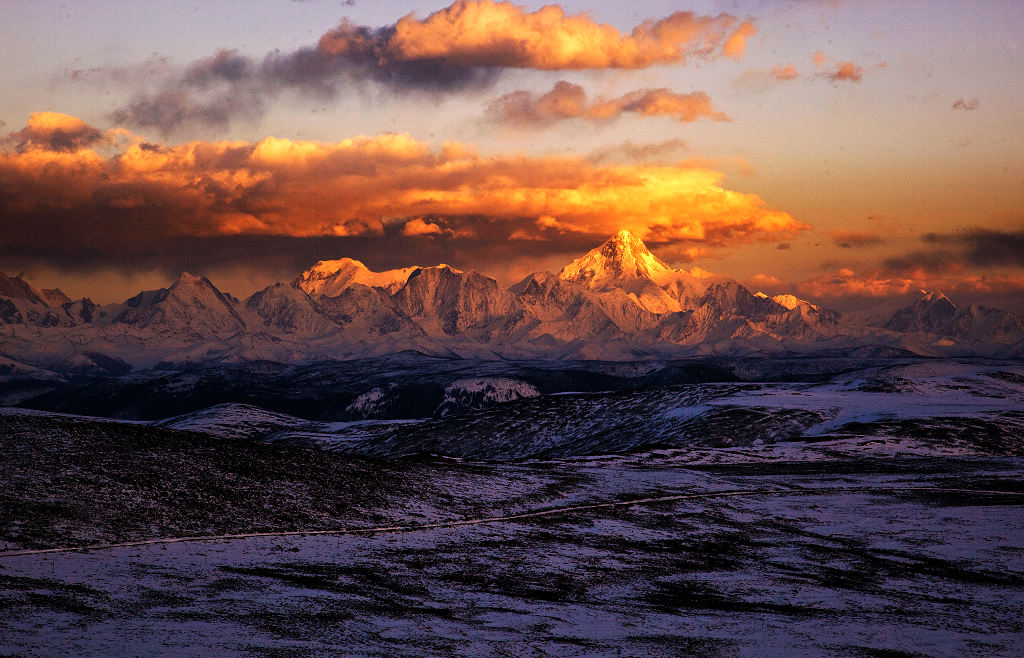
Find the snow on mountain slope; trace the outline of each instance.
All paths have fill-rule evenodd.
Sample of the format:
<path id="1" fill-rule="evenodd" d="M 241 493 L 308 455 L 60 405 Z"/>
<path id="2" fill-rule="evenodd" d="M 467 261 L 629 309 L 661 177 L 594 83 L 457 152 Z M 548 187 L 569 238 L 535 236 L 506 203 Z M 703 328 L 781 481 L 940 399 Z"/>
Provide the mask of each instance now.
<path id="1" fill-rule="evenodd" d="M 914 332 L 925 332 L 943 334 L 958 314 L 958 307 L 941 292 L 930 292 L 922 291 L 923 296 L 912 304 L 896 311 L 884 325 L 886 329 L 905 333 Z"/>
<path id="2" fill-rule="evenodd" d="M 26 325 L 40 327 L 70 327 L 82 321 L 76 314 L 78 309 L 68 310 L 73 302 L 59 289 L 38 290 L 19 277 L 10 277 L 0 271 L 0 325 Z"/>
<path id="3" fill-rule="evenodd" d="M 887 329 L 905 334 L 922 333 L 932 334 L 942 339 L 949 339 L 967 344 L 985 342 L 1011 343 L 1024 334 L 1024 320 L 1004 310 L 972 304 L 966 307 L 959 306 L 939 291 L 930 292 L 922 291 L 922 296 L 912 304 L 896 311 L 883 326 Z"/>
<path id="4" fill-rule="evenodd" d="M 585 283 L 591 288 L 621 287 L 626 286 L 638 279 L 653 279 L 658 276 L 672 271 L 670 267 L 651 253 L 640 239 L 624 228 L 610 238 L 603 244 L 565 266 L 558 276 L 565 280 Z"/>
<path id="5" fill-rule="evenodd" d="M 770 298 L 764 292 L 757 292 L 754 297 L 773 301 L 787 312 L 771 313 L 768 318 L 769 332 L 782 338 L 812 340 L 841 336 L 857 336 L 865 333 L 846 322 L 838 311 L 825 308 L 790 294 L 780 294 Z"/>
<path id="6" fill-rule="evenodd" d="M 136 368 L 164 363 L 229 362 L 250 359 L 296 360 L 380 355 L 408 349 L 442 357 L 646 359 L 692 355 L 808 352 L 829 349 L 893 349 L 933 356 L 968 354 L 1005 358 L 1024 353 L 1024 320 L 1004 311 L 975 305 L 958 307 L 940 293 L 931 293 L 873 327 L 791 295 L 753 294 L 737 281 L 695 268 L 689 272 L 673 269 L 650 252 L 640 238 L 622 230 L 601 245 L 565 266 L 558 275 L 536 272 L 505 291 L 489 276 L 444 265 L 374 272 L 350 258 L 319 262 L 291 283 L 273 285 L 251 296 L 244 304 L 218 290 L 207 279 L 185 274 L 167 288 L 142 292 L 123 303 L 98 306 L 87 299 L 72 302 L 57 290 L 39 291 L 16 277 L 0 276 L 0 354 L 35 367 L 79 369 L 82 354 L 93 353 L 118 358 Z"/>
<path id="7" fill-rule="evenodd" d="M 245 303 L 245 310 L 259 318 L 249 324 L 259 327 L 259 322 L 269 329 L 276 329 L 287 334 L 318 335 L 337 329 L 336 325 L 319 312 L 313 300 L 301 289 L 281 283 L 277 283 L 253 294 Z"/>
<path id="8" fill-rule="evenodd" d="M 773 301 L 787 309 L 792 310 L 798 307 L 802 303 L 810 304 L 810 303 L 800 299 L 791 294 L 782 294 L 771 297 Z M 753 296 L 767 299 L 769 296 L 762 292 L 757 292 Z"/>
<path id="9" fill-rule="evenodd" d="M 304 272 L 294 281 L 294 285 L 308 294 L 332 297 L 338 295 L 352 284 L 360 284 L 384 289 L 391 295 L 404 285 L 410 274 L 419 267 L 414 266 L 379 272 L 375 272 L 369 269 L 360 261 L 348 257 L 336 260 L 320 261 Z"/>
<path id="10" fill-rule="evenodd" d="M 393 336 L 397 334 L 405 336 L 423 336 L 423 330 L 398 308 L 392 297 L 384 289 L 352 282 L 336 296 L 319 296 L 316 306 L 319 313 L 324 317 L 344 329 L 345 333 L 359 339 L 370 339 L 382 336 Z"/>
<path id="11" fill-rule="evenodd" d="M 168 288 L 143 292 L 127 301 L 127 308 L 112 323 L 150 329 L 156 332 L 181 337 L 207 338 L 213 335 L 244 330 L 246 325 L 238 311 L 239 303 L 220 292 L 207 278 L 184 273 Z"/>
<path id="12" fill-rule="evenodd" d="M 0 325 L 22 325 L 36 327 L 71 327 L 77 324 L 76 319 L 60 307 L 54 308 L 49 306 L 41 301 L 33 301 L 23 298 L 8 298 L 0 297 Z"/>
<path id="13" fill-rule="evenodd" d="M 486 331 L 492 323 L 501 321 L 514 311 L 517 305 L 513 296 L 499 286 L 496 280 L 473 271 L 463 272 L 446 265 L 434 267 L 418 268 L 410 274 L 407 283 L 392 296 L 397 308 L 414 321 L 430 336 L 438 337 L 451 336 L 472 331 Z M 485 341 L 490 336 L 484 335 Z"/>
<path id="14" fill-rule="evenodd" d="M 42 293 L 19 277 L 11 277 L 0 271 L 0 296 L 15 299 L 22 299 L 34 303 L 49 305 L 44 301 Z"/>
<path id="15" fill-rule="evenodd" d="M 509 289 L 525 310 L 527 317 L 524 321 L 530 336 L 537 337 L 547 335 L 559 340 L 592 339 L 607 339 L 622 335 L 618 325 L 597 297 L 580 284 L 562 279 L 549 272 L 540 272 L 529 275 Z"/>
<path id="16" fill-rule="evenodd" d="M 603 292 L 622 290 L 631 296 L 636 304 L 647 311 L 658 314 L 681 310 L 678 298 L 674 298 L 655 281 L 668 281 L 678 274 L 683 274 L 672 269 L 650 252 L 642 241 L 627 230 L 621 230 L 603 244 L 565 266 L 559 274 L 559 279 L 581 284 L 591 290 Z"/>

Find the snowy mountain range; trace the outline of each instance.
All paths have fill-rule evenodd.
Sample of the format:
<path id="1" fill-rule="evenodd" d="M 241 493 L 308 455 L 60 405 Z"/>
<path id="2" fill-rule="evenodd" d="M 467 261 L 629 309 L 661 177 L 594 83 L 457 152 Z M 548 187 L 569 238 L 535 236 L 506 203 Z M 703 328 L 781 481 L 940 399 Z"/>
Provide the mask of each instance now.
<path id="1" fill-rule="evenodd" d="M 207 278 L 184 273 L 168 288 L 142 292 L 120 304 L 96 305 L 87 298 L 73 301 L 58 289 L 38 290 L 21 279 L 0 274 L 0 374 L 33 377 L 43 373 L 121 373 L 134 367 L 261 360 L 291 362 L 330 358 L 344 359 L 413 350 L 433 356 L 490 358 L 554 358 L 628 360 L 723 354 L 814 353 L 839 350 L 864 354 L 907 353 L 940 356 L 970 354 L 1000 357 L 1024 357 L 1024 320 L 1005 311 L 976 305 L 959 307 L 939 292 L 928 293 L 875 326 L 853 322 L 837 312 L 790 295 L 766 296 L 722 275 L 673 269 L 652 254 L 638 237 L 624 230 L 563 268 L 559 274 L 538 271 L 505 290 L 493 277 L 444 265 L 374 272 L 353 258 L 318 262 L 289 283 L 276 283 L 242 301 L 217 289 Z"/>

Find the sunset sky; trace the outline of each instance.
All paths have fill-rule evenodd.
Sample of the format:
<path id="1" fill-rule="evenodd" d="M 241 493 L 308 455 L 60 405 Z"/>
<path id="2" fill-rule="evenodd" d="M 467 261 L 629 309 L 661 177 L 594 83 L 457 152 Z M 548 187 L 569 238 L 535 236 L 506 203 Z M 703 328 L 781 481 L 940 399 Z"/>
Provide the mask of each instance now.
<path id="1" fill-rule="evenodd" d="M 98 302 L 120 301 L 142 289 L 165 286 L 183 270 L 208 276 L 219 288 L 243 297 L 275 281 L 291 279 L 317 260 L 353 256 L 375 269 L 443 262 L 488 273 L 508 285 L 533 270 L 556 270 L 623 227 L 635 231 L 670 265 L 721 272 L 767 293 L 788 292 L 841 309 L 894 300 L 923 289 L 941 289 L 958 302 L 980 301 L 1024 311 L 1024 13 L 1019 2 L 781 1 L 534 2 L 361 0 L 170 2 L 0 2 L 0 270 Z"/>

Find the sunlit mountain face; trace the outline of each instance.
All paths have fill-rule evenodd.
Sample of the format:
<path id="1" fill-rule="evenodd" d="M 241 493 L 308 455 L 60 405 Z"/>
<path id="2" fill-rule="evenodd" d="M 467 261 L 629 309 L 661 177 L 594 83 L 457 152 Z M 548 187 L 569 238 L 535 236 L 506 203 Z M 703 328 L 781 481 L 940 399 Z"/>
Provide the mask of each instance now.
<path id="1" fill-rule="evenodd" d="M 0 41 L 0 655 L 1015 655 L 1024 652 L 1024 202 L 1021 115 L 1024 15 L 1018 2 L 622 0 L 223 0 L 203 4 L 39 1 L 3 4 Z"/>
<path id="2" fill-rule="evenodd" d="M 120 303 L 99 306 L 86 299 L 72 301 L 59 290 L 38 290 L 20 278 L 4 277 L 3 330 L 10 347 L 6 356 L 25 367 L 61 372 L 84 358 L 127 367 L 150 367 L 155 364 L 218 363 L 262 359 L 289 362 L 320 358 L 351 358 L 415 350 L 425 354 L 491 358 L 600 358 L 618 360 L 667 358 L 712 354 L 812 354 L 829 350 L 895 349 L 923 356 L 1022 356 L 1024 321 L 1010 312 L 974 304 L 961 308 L 939 292 L 924 293 L 916 302 L 874 322 L 857 320 L 790 294 L 769 296 L 729 278 L 695 268 L 690 271 L 673 269 L 652 254 L 638 237 L 624 228 L 556 274 L 537 271 L 507 289 L 486 274 L 443 265 L 374 272 L 351 258 L 318 262 L 286 283 L 276 283 L 242 300 L 218 290 L 208 278 L 184 273 L 168 288 L 142 292 Z"/>

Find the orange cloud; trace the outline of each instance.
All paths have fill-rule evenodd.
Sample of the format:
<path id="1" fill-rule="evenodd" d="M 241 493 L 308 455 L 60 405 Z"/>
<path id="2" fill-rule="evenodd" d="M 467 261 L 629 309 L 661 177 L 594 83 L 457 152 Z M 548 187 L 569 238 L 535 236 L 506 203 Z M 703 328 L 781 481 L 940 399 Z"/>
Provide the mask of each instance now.
<path id="1" fill-rule="evenodd" d="M 962 292 L 994 294 L 1019 294 L 1024 291 L 1024 275 L 1014 274 L 981 275 L 966 273 L 959 268 L 951 268 L 949 272 L 935 273 L 922 269 L 894 274 L 878 271 L 860 273 L 848 268 L 842 268 L 833 273 L 813 278 L 797 285 L 799 292 L 811 297 L 839 298 L 848 297 L 874 298 L 895 297 L 922 290 L 942 290 L 948 292 Z"/>
<path id="2" fill-rule="evenodd" d="M 776 66 L 771 69 L 771 74 L 775 79 L 785 81 L 796 79 L 799 75 L 799 74 L 795 67 L 791 64 L 787 64 L 784 66 Z"/>
<path id="3" fill-rule="evenodd" d="M 560 120 L 576 118 L 585 118 L 591 120 L 609 120 L 626 113 L 634 113 L 643 116 L 670 116 L 681 122 L 692 122 L 703 116 L 720 121 L 730 120 L 724 113 L 714 110 L 709 96 L 703 92 L 678 94 L 666 89 L 643 89 L 610 99 L 599 99 L 591 104 L 581 86 L 560 80 L 550 91 L 539 96 L 527 91 L 519 90 L 505 95 L 492 102 L 488 108 L 489 115 L 496 121 L 521 125 L 545 125 Z"/>
<path id="4" fill-rule="evenodd" d="M 723 48 L 723 53 L 728 57 L 734 59 L 741 59 L 745 53 L 746 47 L 746 39 L 757 33 L 757 28 L 749 21 L 745 21 L 728 37 Z"/>
<path id="5" fill-rule="evenodd" d="M 559 5 L 547 5 L 532 13 L 514 3 L 488 0 L 460 0 L 422 20 L 411 14 L 399 20 L 387 36 L 354 29 L 346 23 L 321 37 L 319 51 L 330 54 L 348 54 L 370 50 L 383 60 L 416 61 L 441 61 L 464 67 L 530 68 L 545 70 L 587 69 L 637 69 L 659 64 L 682 63 L 691 55 L 707 59 L 722 55 L 732 58 L 743 57 L 746 39 L 757 32 L 753 24 L 727 14 L 700 16 L 690 12 L 676 12 L 663 19 L 644 21 L 625 36 L 611 25 L 597 23 L 585 14 L 567 15 Z"/>
<path id="6" fill-rule="evenodd" d="M 4 141 L 19 150 L 38 148 L 54 151 L 70 152 L 88 147 L 104 140 L 104 134 L 76 117 L 50 111 L 32 113 L 25 128 L 6 137 Z"/>
<path id="7" fill-rule="evenodd" d="M 845 61 L 837 64 L 836 69 L 832 72 L 824 74 L 825 78 L 833 82 L 842 81 L 848 81 L 859 82 L 863 76 L 863 68 L 850 62 Z"/>
<path id="8" fill-rule="evenodd" d="M 923 287 L 922 281 L 915 277 L 886 276 L 878 272 L 860 274 L 849 268 L 843 268 L 833 273 L 814 278 L 798 284 L 797 289 L 806 296 L 835 298 L 848 297 L 884 297 L 899 296 Z"/>
<path id="9" fill-rule="evenodd" d="M 833 82 L 849 81 L 850 82 L 858 82 L 862 80 L 865 68 L 847 60 L 836 63 L 834 70 L 830 71 L 820 71 L 817 76 Z M 815 52 L 812 58 L 815 66 L 819 70 L 823 69 L 828 62 L 828 57 L 820 50 Z M 871 66 L 872 69 L 884 69 L 888 67 L 887 63 L 883 61 Z"/>
<path id="10" fill-rule="evenodd" d="M 403 235 L 410 236 L 434 235 L 443 233 L 443 229 L 439 225 L 427 222 L 420 218 L 413 218 L 404 225 L 401 232 Z"/>
<path id="11" fill-rule="evenodd" d="M 760 90 L 765 90 L 781 82 L 786 82 L 798 79 L 800 75 L 797 69 L 791 64 L 774 66 L 770 69 L 750 69 L 742 73 L 736 80 L 737 85 L 749 87 Z"/>
<path id="12" fill-rule="evenodd" d="M 624 227 L 660 243 L 686 242 L 712 246 L 783 237 L 808 228 L 785 212 L 769 208 L 760 197 L 725 189 L 719 171 L 679 165 L 599 165 L 580 157 L 481 156 L 473 148 L 452 144 L 436 149 L 407 135 L 359 136 L 333 143 L 267 138 L 255 143 L 240 141 L 196 142 L 174 145 L 141 142 L 120 146 L 115 154 L 106 158 L 87 148 L 72 152 L 41 149 L 0 152 L 0 178 L 6 185 L 0 200 L 0 229 L 8 242 L 3 248 L 24 254 L 52 252 L 54 235 L 75 251 L 102 254 L 136 244 L 159 250 L 168 239 L 261 236 L 304 238 L 360 236 L 367 239 L 395 234 L 484 239 L 527 226 L 547 235 L 604 236 Z"/>
<path id="13" fill-rule="evenodd" d="M 776 289 L 783 285 L 783 281 L 777 277 L 771 275 L 767 275 L 763 273 L 758 273 L 746 280 L 748 287 L 755 290 Z"/>

